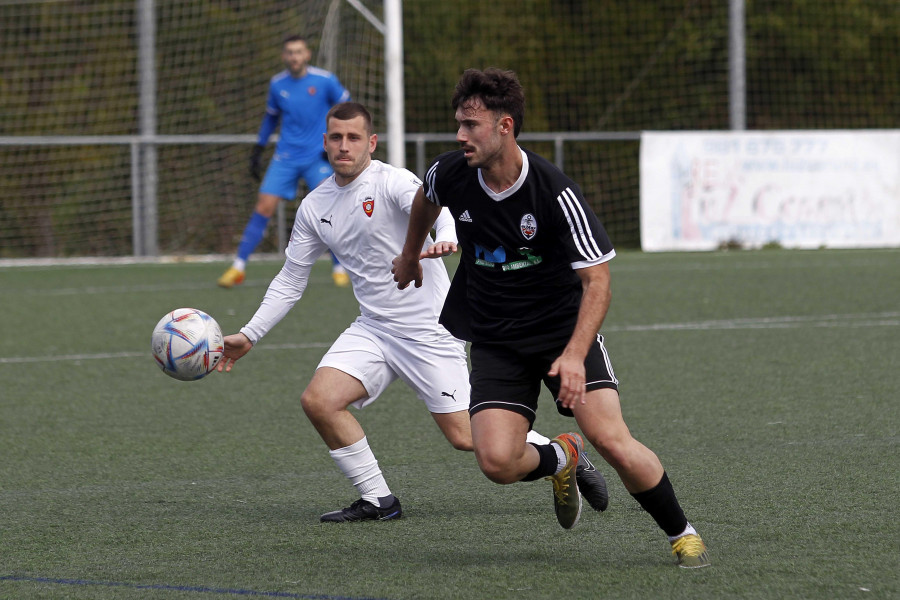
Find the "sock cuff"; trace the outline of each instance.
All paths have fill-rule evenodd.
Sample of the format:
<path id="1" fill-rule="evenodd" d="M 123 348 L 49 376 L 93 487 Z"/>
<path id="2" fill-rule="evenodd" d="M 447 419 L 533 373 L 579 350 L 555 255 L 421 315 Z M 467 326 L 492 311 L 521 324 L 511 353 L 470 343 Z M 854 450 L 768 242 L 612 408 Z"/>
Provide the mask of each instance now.
<path id="1" fill-rule="evenodd" d="M 696 531 L 694 527 L 688 522 L 686 528 L 680 534 L 672 536 L 668 536 L 669 542 L 673 542 L 682 537 L 693 534 L 696 535 Z"/>
<path id="2" fill-rule="evenodd" d="M 539 463 L 536 469 L 526 475 L 521 481 L 534 481 L 552 475 L 556 472 L 558 465 L 558 460 L 556 451 L 551 444 L 540 445 L 528 442 L 531 445 L 539 452 Z"/>
<path id="3" fill-rule="evenodd" d="M 260 224 L 264 226 L 268 224 L 270 218 L 265 216 L 258 212 L 254 211 L 251 216 L 250 222 L 256 225 L 260 225 Z"/>
<path id="4" fill-rule="evenodd" d="M 365 435 L 362 439 L 348 446 L 329 451 L 330 456 L 335 459 L 346 456 L 352 456 L 368 449 L 367 437 Z"/>
<path id="5" fill-rule="evenodd" d="M 640 503 L 642 499 L 652 498 L 659 495 L 672 487 L 666 472 L 664 471 L 660 481 L 654 486 L 647 490 L 640 492 L 630 494 Z"/>

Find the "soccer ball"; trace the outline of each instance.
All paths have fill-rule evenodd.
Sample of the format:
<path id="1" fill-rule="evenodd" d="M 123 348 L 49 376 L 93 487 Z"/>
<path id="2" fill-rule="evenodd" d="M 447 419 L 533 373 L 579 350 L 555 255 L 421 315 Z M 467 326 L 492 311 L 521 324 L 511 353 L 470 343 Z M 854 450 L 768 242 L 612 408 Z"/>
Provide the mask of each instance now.
<path id="1" fill-rule="evenodd" d="M 179 308 L 165 315 L 157 324 L 153 331 L 151 342 L 153 356 L 164 373 L 178 380 L 189 381 L 203 378 L 214 369 L 224 355 L 224 339 L 221 329 L 215 320 L 203 311 L 191 308 Z"/>

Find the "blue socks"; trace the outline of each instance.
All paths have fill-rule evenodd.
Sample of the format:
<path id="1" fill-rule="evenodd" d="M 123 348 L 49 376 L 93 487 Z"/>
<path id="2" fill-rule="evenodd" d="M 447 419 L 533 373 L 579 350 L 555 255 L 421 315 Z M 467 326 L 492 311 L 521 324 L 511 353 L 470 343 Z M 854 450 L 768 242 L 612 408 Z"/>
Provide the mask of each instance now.
<path id="1" fill-rule="evenodd" d="M 237 255 L 240 260 L 247 261 L 249 257 L 255 250 L 263 238 L 270 219 L 254 211 L 244 231 L 242 238 L 238 247 Z"/>
<path id="2" fill-rule="evenodd" d="M 250 255 L 254 252 L 264 237 L 270 219 L 254 211 L 243 233 L 237 252 L 237 258 L 244 263 L 248 260 Z M 340 265 L 338 260 L 333 253 L 330 253 L 333 265 L 336 267 Z"/>

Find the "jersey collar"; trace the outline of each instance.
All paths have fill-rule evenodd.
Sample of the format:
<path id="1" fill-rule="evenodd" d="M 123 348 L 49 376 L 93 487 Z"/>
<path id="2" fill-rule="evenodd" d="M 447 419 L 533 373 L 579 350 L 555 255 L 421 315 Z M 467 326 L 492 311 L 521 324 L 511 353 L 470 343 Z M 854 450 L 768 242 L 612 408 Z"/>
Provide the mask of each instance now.
<path id="1" fill-rule="evenodd" d="M 521 148 L 517 146 L 522 156 L 522 167 L 520 175 L 515 183 L 509 188 L 499 193 L 494 192 L 485 184 L 481 169 L 478 169 L 478 180 L 481 187 L 486 194 L 495 201 L 501 201 L 515 193 L 522 187 L 529 171 L 529 163 L 527 154 Z"/>

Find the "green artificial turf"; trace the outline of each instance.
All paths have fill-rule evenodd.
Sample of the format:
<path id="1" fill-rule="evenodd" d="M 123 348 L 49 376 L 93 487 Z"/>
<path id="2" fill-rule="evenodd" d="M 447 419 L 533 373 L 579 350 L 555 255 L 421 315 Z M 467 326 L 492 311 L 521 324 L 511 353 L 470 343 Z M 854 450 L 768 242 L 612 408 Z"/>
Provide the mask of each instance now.
<path id="1" fill-rule="evenodd" d="M 162 375 L 149 354 L 150 331 L 163 313 L 184 305 L 206 310 L 231 334 L 251 317 L 279 263 L 253 262 L 246 285 L 227 291 L 215 286 L 222 265 L 190 264 L 0 268 L 0 303 L 5 318 L 0 356 L 0 598 L 211 598 L 266 597 L 337 599 L 824 598 L 895 598 L 900 596 L 900 530 L 895 512 L 900 483 L 898 444 L 900 381 L 900 250 L 774 251 L 662 254 L 623 253 L 612 261 L 613 303 L 603 330 L 620 384 L 623 410 L 633 435 L 660 455 L 688 516 L 708 544 L 713 567 L 691 572 L 673 567 L 667 540 L 606 466 L 612 502 L 605 514 L 586 510 L 577 528 L 566 532 L 555 523 L 549 482 L 494 485 L 479 472 L 473 455 L 452 450 L 412 391 L 397 382 L 372 407 L 355 412 L 405 513 L 402 520 L 384 523 L 320 524 L 318 515 L 347 505 L 357 497 L 298 406 L 300 395 L 325 349 L 358 313 L 352 291 L 333 287 L 325 260 L 315 266 L 307 292 L 292 312 L 228 376 L 216 373 L 199 382 L 179 382 Z M 559 415 L 545 394 L 535 428 L 551 437 L 576 425 Z"/>

